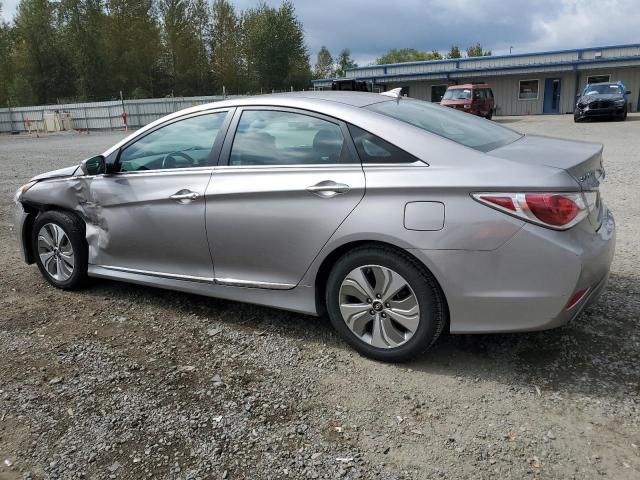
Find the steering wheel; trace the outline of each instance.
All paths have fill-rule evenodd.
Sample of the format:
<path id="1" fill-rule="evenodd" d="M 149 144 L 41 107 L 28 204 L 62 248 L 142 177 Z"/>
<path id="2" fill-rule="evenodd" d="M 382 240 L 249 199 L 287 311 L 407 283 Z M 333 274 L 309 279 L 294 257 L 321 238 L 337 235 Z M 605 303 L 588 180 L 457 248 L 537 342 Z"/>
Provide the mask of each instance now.
<path id="1" fill-rule="evenodd" d="M 177 166 L 176 157 L 181 157 L 185 159 L 192 165 L 195 163 L 194 159 L 185 153 L 180 151 L 178 151 L 167 154 L 162 161 L 162 169 L 176 168 Z"/>

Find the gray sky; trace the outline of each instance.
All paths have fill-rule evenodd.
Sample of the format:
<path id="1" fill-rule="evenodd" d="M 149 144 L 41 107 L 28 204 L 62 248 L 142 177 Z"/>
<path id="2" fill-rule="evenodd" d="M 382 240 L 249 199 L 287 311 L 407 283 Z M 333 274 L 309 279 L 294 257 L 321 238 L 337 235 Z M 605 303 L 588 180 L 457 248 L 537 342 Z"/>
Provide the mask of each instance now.
<path id="1" fill-rule="evenodd" d="M 508 53 L 511 45 L 514 53 L 627 43 L 640 43 L 640 0 L 397 0 L 395 5 L 390 0 L 297 0 L 295 4 L 298 15 L 304 26 L 312 63 L 320 46 L 326 45 L 334 56 L 343 48 L 350 48 L 353 56 L 361 65 L 369 63 L 390 48 L 412 47 L 417 49 L 446 51 L 453 44 L 457 44 L 463 49 L 478 42 L 495 54 Z M 12 18 L 18 0 L 0 0 L 3 5 L 3 14 L 6 19 Z M 236 9 L 242 9 L 255 6 L 259 0 L 235 0 Z M 280 5 L 280 0 L 265 0 L 269 5 Z"/>

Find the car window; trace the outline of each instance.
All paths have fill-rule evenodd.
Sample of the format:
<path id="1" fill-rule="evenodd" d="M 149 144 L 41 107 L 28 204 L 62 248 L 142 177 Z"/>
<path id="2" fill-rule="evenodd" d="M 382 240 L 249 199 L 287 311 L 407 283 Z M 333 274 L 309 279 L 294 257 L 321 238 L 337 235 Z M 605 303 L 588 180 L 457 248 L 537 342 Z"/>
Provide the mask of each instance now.
<path id="1" fill-rule="evenodd" d="M 388 116 L 469 147 L 485 152 L 513 142 L 519 139 L 522 135 L 512 130 L 495 123 L 470 115 L 464 114 L 453 109 L 418 100 L 404 98 L 399 101 L 386 101 L 367 106 L 366 109 Z"/>
<path id="2" fill-rule="evenodd" d="M 302 165 L 348 163 L 353 161 L 348 151 L 340 126 L 328 121 L 307 115 L 289 112 L 265 110 L 247 110 L 242 113 L 234 138 L 229 163 L 231 165 Z"/>
<path id="3" fill-rule="evenodd" d="M 608 85 L 587 85 L 587 86 L 583 95 L 613 94 L 622 94 L 623 92 L 622 88 L 618 85 L 614 84 Z"/>
<path id="4" fill-rule="evenodd" d="M 386 141 L 381 138 L 353 125 L 349 125 L 349 130 L 355 144 L 362 163 L 413 163 L 420 160 L 410 154 Z"/>
<path id="5" fill-rule="evenodd" d="M 486 89 L 486 94 L 487 98 L 492 99 L 494 98 L 493 93 L 491 89 Z"/>
<path id="6" fill-rule="evenodd" d="M 445 92 L 443 99 L 448 100 L 464 100 L 471 99 L 471 89 L 463 89 L 457 88 L 459 89 L 450 89 Z"/>
<path id="7" fill-rule="evenodd" d="M 226 112 L 216 112 L 183 119 L 167 125 L 152 132 L 126 147 L 121 153 L 119 159 L 119 171 L 123 172 L 208 166 L 210 153 L 218 133 L 225 119 Z"/>

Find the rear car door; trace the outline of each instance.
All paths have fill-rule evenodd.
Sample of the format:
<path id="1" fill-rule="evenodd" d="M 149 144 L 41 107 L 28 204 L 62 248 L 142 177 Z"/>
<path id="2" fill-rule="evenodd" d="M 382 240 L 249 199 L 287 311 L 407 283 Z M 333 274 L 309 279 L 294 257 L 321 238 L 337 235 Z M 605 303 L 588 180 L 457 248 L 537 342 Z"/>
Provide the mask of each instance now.
<path id="1" fill-rule="evenodd" d="M 363 197 L 365 185 L 364 174 L 345 125 L 337 120 L 308 112 L 291 109 L 257 107 L 238 109 L 227 136 L 221 157 L 221 164 L 217 167 L 207 190 L 206 225 L 215 267 L 216 283 L 228 285 L 281 289 L 292 288 L 297 285 L 319 251 Z"/>
<path id="2" fill-rule="evenodd" d="M 205 192 L 222 145 L 228 110 L 196 114 L 172 120 L 133 140 L 122 148 L 113 167 L 114 173 L 95 178 L 92 183 L 92 198 L 97 217 L 100 223 L 98 245 L 94 263 L 110 269 L 190 280 L 213 280 L 213 268 L 205 228 Z"/>

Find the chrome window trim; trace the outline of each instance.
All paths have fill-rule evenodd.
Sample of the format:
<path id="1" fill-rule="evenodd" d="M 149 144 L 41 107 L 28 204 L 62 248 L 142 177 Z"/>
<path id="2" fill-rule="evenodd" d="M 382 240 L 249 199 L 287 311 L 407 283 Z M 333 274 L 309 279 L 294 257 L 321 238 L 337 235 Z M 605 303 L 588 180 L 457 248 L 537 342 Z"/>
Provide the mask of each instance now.
<path id="1" fill-rule="evenodd" d="M 362 163 L 363 168 L 381 167 L 385 168 L 396 167 L 394 168 L 417 167 L 427 167 L 430 165 L 423 161 L 419 160 L 417 161 L 404 163 L 400 162 L 392 163 Z"/>
<path id="2" fill-rule="evenodd" d="M 123 172 L 118 172 L 111 174 L 101 175 L 116 178 L 128 176 L 156 176 L 176 174 L 184 174 L 204 172 L 212 172 L 217 166 L 205 166 L 203 167 L 191 167 L 168 169 L 147 170 Z"/>
<path id="3" fill-rule="evenodd" d="M 354 170 L 361 171 L 362 167 L 360 163 L 345 163 L 341 164 L 338 163 L 334 164 L 298 164 L 276 165 L 220 165 L 215 168 L 215 171 L 233 171 L 237 170 L 246 171 L 285 170 L 317 171 L 338 170 Z"/>

